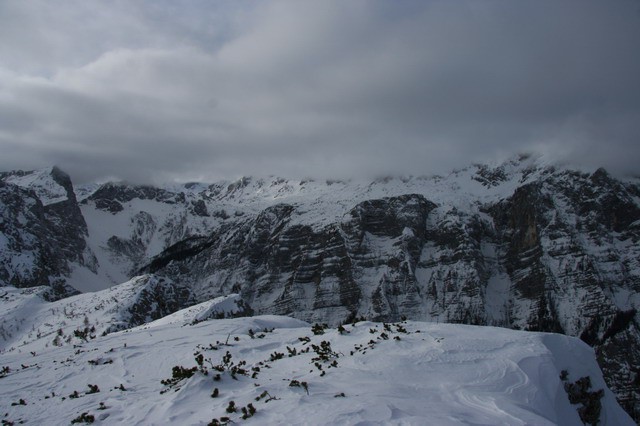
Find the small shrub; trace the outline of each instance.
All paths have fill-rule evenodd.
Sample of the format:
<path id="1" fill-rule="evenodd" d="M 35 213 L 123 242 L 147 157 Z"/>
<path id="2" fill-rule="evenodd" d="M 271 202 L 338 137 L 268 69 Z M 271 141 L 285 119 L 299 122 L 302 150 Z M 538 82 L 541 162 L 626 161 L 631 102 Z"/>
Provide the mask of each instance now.
<path id="1" fill-rule="evenodd" d="M 601 400 L 604 395 L 604 390 L 592 391 L 588 391 L 591 387 L 591 382 L 590 377 L 585 376 L 573 383 L 565 382 L 564 387 L 571 404 L 580 404 L 581 406 L 577 410 L 581 420 L 585 424 L 589 424 L 595 426 L 599 424 L 602 405 Z"/>
<path id="2" fill-rule="evenodd" d="M 250 403 L 246 407 L 242 407 L 240 411 L 244 414 L 240 417 L 244 420 L 245 420 L 253 416 L 256 412 L 257 411 L 254 406 Z"/>
<path id="3" fill-rule="evenodd" d="M 316 345 L 312 344 L 312 348 L 317 355 L 317 357 L 312 358 L 312 362 L 318 361 L 322 361 L 327 362 L 334 358 L 338 358 L 340 354 L 334 352 L 329 341 L 322 341 L 320 345 Z"/>
<path id="4" fill-rule="evenodd" d="M 297 380 L 293 379 L 295 380 L 291 380 L 289 386 L 292 387 L 302 387 L 306 392 L 308 396 L 309 394 L 308 385 L 306 381 L 301 382 Z"/>
<path id="5" fill-rule="evenodd" d="M 321 324 L 317 323 L 313 325 L 311 331 L 312 331 L 314 335 L 323 335 L 325 331 L 324 330 L 329 327 L 325 324 Z"/>
<path id="6" fill-rule="evenodd" d="M 263 402 L 267 403 L 273 400 L 279 400 L 279 398 L 271 396 L 268 391 L 263 391 L 259 396 L 255 398 L 255 401 L 259 401 L 263 399 L 265 399 L 265 401 Z"/>
<path id="7" fill-rule="evenodd" d="M 280 359 L 284 358 L 284 353 L 280 353 L 276 351 L 272 355 L 271 353 L 270 359 L 272 362 Z"/>
<path id="8" fill-rule="evenodd" d="M 562 370 L 559 377 L 561 381 L 566 381 L 568 378 L 568 371 L 566 370 Z"/>
<path id="9" fill-rule="evenodd" d="M 160 392 L 164 393 L 170 389 L 176 387 L 180 382 L 193 376 L 199 367 L 186 368 L 181 366 L 174 366 L 172 369 L 172 377 L 168 379 L 161 380 L 161 383 L 169 388 Z"/>
<path id="10" fill-rule="evenodd" d="M 7 376 L 10 372 L 10 367 L 8 366 L 3 366 L 1 370 L 0 371 L 0 378 L 3 378 Z"/>
<path id="11" fill-rule="evenodd" d="M 16 406 L 20 405 L 25 406 L 27 405 L 26 401 L 24 399 L 20 399 L 18 400 L 20 401 L 11 403 L 11 406 Z"/>
<path id="12" fill-rule="evenodd" d="M 95 421 L 95 417 L 94 416 L 90 414 L 85 412 L 86 413 L 83 413 L 79 416 L 71 421 L 72 424 L 79 423 L 83 423 L 90 424 L 94 422 Z"/>

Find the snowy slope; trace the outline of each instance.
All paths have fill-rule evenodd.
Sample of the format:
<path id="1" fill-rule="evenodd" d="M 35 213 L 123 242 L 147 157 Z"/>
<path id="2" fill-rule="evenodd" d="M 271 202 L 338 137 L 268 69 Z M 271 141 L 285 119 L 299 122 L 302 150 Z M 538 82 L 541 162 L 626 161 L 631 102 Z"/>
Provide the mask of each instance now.
<path id="1" fill-rule="evenodd" d="M 124 283 L 99 292 L 82 294 L 53 302 L 48 302 L 41 296 L 47 291 L 46 287 L 23 289 L 4 287 L 0 290 L 0 352 L 20 352 L 41 351 L 51 347 L 80 344 L 104 334 L 157 320 L 158 324 L 189 323 L 215 318 L 246 315 L 245 307 L 238 295 L 230 295 L 207 301 L 169 315 L 167 314 L 180 308 L 180 305 L 164 299 L 177 298 L 175 293 L 180 288 L 168 280 L 148 275 L 134 278 Z"/>
<path id="2" fill-rule="evenodd" d="M 582 425 L 575 405 L 570 404 L 559 374 L 567 369 L 567 383 L 589 375 L 593 391 L 603 389 L 600 425 L 633 425 L 605 385 L 591 349 L 574 338 L 550 334 L 520 332 L 494 328 L 412 322 L 387 325 L 365 322 L 345 326 L 345 331 L 327 330 L 316 336 L 307 323 L 284 317 L 264 316 L 260 317 L 205 321 L 200 323 L 160 322 L 102 337 L 74 347 L 48 348 L 33 354 L 14 351 L 0 355 L 0 365 L 9 369 L 0 380 L 0 408 L 5 420 L 27 424 L 67 424 L 85 413 L 95 418 L 95 423 L 125 425 L 204 424 L 227 417 L 235 423 L 260 424 L 368 424 L 447 425 L 480 424 L 503 425 Z M 171 378 L 173 367 L 195 368 L 199 354 L 207 374 L 197 371 L 190 377 L 167 384 L 160 382 Z M 242 421 L 242 406 L 249 411 L 249 403 L 255 410 L 254 415 Z M 233 366 L 245 369 L 246 375 L 236 370 L 234 381 L 231 374 Z M 226 412 L 232 400 L 238 412 Z M 217 387 L 219 395 L 211 397 Z"/>

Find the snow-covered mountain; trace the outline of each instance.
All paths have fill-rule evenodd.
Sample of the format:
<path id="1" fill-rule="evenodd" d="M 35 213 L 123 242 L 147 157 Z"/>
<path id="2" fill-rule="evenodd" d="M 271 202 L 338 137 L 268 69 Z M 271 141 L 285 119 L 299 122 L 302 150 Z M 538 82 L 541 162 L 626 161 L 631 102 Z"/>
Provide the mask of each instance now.
<path id="1" fill-rule="evenodd" d="M 12 285 L 20 287 L 29 287 L 47 285 L 50 289 L 47 294 L 48 298 L 53 299 L 66 296 L 78 291 L 69 284 L 69 277 L 73 267 L 80 267 L 95 271 L 97 266 L 91 253 L 87 249 L 87 242 L 88 237 L 86 224 L 77 202 L 72 184 L 68 175 L 55 167 L 50 169 L 33 172 L 19 172 L 0 173 L 0 285 Z"/>
<path id="2" fill-rule="evenodd" d="M 520 329 L 559 332 L 579 337 L 593 347 L 608 384 L 628 411 L 639 416 L 640 378 L 640 338 L 638 308 L 640 301 L 640 179 L 615 177 L 603 170 L 579 170 L 545 163 L 536 157 L 522 156 L 498 165 L 474 165 L 445 176 L 387 178 L 374 181 L 327 181 L 244 178 L 234 182 L 176 185 L 160 188 L 117 183 L 72 188 L 69 178 L 57 169 L 34 172 L 15 172 L 0 174 L 0 245 L 0 283 L 22 287 L 46 284 L 56 289 L 53 299 L 73 292 L 105 289 L 143 273 L 179 289 L 182 296 L 161 313 L 236 293 L 257 315 L 276 314 L 334 325 L 357 318 L 379 321 L 398 321 L 403 315 L 413 320 L 489 325 Z"/>
<path id="3" fill-rule="evenodd" d="M 73 335 L 73 345 L 36 346 L 36 340 L 1 354 L 0 405 L 4 424 L 176 424 L 224 424 L 246 422 L 250 424 L 427 424 L 450 425 L 468 424 L 543 425 L 633 425 L 632 419 L 621 409 L 602 377 L 592 349 L 578 339 L 556 334 L 516 331 L 500 328 L 414 322 L 384 323 L 360 322 L 331 329 L 286 317 L 265 316 L 231 319 L 209 319 L 222 313 L 237 313 L 234 297 L 212 303 L 206 302 L 144 325 L 103 336 Z M 110 298 L 124 296 L 136 286 L 130 283 L 96 293 L 92 300 L 77 299 L 47 308 L 51 322 L 72 320 L 76 316 L 88 318 L 80 327 L 87 326 L 98 318 L 90 311 L 101 310 L 104 320 L 117 310 L 107 306 Z M 37 302 L 27 291 L 10 288 L 5 296 L 32 314 L 31 319 L 42 315 Z M 13 312 L 3 314 L 3 320 L 20 318 Z"/>

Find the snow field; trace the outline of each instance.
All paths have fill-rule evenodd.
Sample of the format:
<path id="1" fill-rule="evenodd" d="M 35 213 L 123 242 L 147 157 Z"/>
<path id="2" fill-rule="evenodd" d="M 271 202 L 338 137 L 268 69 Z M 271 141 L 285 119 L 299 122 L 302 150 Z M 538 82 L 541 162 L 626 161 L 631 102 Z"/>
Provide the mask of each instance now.
<path id="1" fill-rule="evenodd" d="M 388 325 L 366 322 L 345 326 L 344 335 L 334 328 L 316 336 L 308 324 L 287 317 L 263 316 L 259 317 L 204 321 L 193 326 L 178 322 L 158 322 L 97 338 L 76 347 L 49 348 L 34 354 L 14 351 L 0 355 L 0 366 L 9 366 L 10 372 L 0 380 L 0 412 L 6 420 L 37 424 L 68 424 L 84 412 L 95 416 L 95 424 L 157 425 L 172 424 L 207 424 L 215 418 L 228 417 L 236 423 L 259 424 L 426 424 L 449 425 L 472 424 L 511 425 L 582 425 L 575 407 L 570 404 L 559 377 L 561 370 L 567 370 L 571 381 L 590 375 L 594 390 L 606 389 L 602 402 L 602 425 L 633 425 L 606 388 L 591 348 L 576 339 L 560 335 L 514 331 L 498 328 L 412 322 Z M 171 379 L 173 366 L 196 367 L 196 355 L 201 354 L 207 375 L 199 371 L 172 387 L 161 384 L 161 380 Z M 240 408 L 251 403 L 257 412 L 243 421 Z M 247 371 L 232 378 L 231 369 L 234 365 Z M 231 400 L 238 408 L 236 413 L 226 413 Z M 99 386 L 100 392 L 87 394 L 90 384 Z M 215 399 L 210 396 L 216 387 L 219 393 Z M 23 399 L 27 405 L 10 405 Z M 79 398 L 68 397 L 77 390 Z"/>

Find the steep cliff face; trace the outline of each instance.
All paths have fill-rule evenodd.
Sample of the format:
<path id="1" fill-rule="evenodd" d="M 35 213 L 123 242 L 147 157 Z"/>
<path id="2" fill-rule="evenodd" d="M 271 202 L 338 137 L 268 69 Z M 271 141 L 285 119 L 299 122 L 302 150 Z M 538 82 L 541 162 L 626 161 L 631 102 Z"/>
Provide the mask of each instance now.
<path id="1" fill-rule="evenodd" d="M 640 279 L 640 250 L 638 246 L 640 217 L 637 194 L 638 186 L 617 181 L 601 169 L 591 174 L 571 172 L 556 173 L 533 186 L 520 187 L 511 197 L 491 208 L 506 267 L 513 284 L 513 299 L 520 301 L 520 312 L 516 315 L 514 324 L 530 330 L 560 332 L 578 336 L 595 348 L 601 367 L 624 406 L 638 418 L 638 407 L 637 403 L 640 380 L 637 367 L 640 353 L 640 337 L 637 310 Z"/>
<path id="2" fill-rule="evenodd" d="M 240 292 L 257 313 L 272 313 L 293 315 L 306 319 L 334 323 L 358 316 L 377 318 L 399 318 L 404 312 L 417 313 L 422 309 L 420 291 L 414 272 L 426 234 L 425 224 L 428 213 L 436 206 L 420 195 L 411 194 L 402 196 L 362 202 L 353 208 L 342 221 L 316 229 L 308 225 L 290 223 L 297 208 L 287 204 L 278 204 L 262 211 L 254 218 L 220 229 L 210 238 L 195 245 L 190 244 L 182 250 L 177 246 L 153 261 L 146 270 L 188 279 L 198 298 L 206 298 L 229 292 Z M 193 255 L 183 256 L 188 251 Z"/>
<path id="3" fill-rule="evenodd" d="M 0 282 L 18 287 L 48 286 L 52 289 L 47 293 L 47 297 L 54 299 L 68 296 L 78 292 L 66 283 L 73 263 L 85 265 L 89 268 L 94 268 L 92 255 L 86 248 L 87 227 L 77 203 L 69 176 L 55 167 L 41 172 L 17 172 L 0 174 Z"/>

